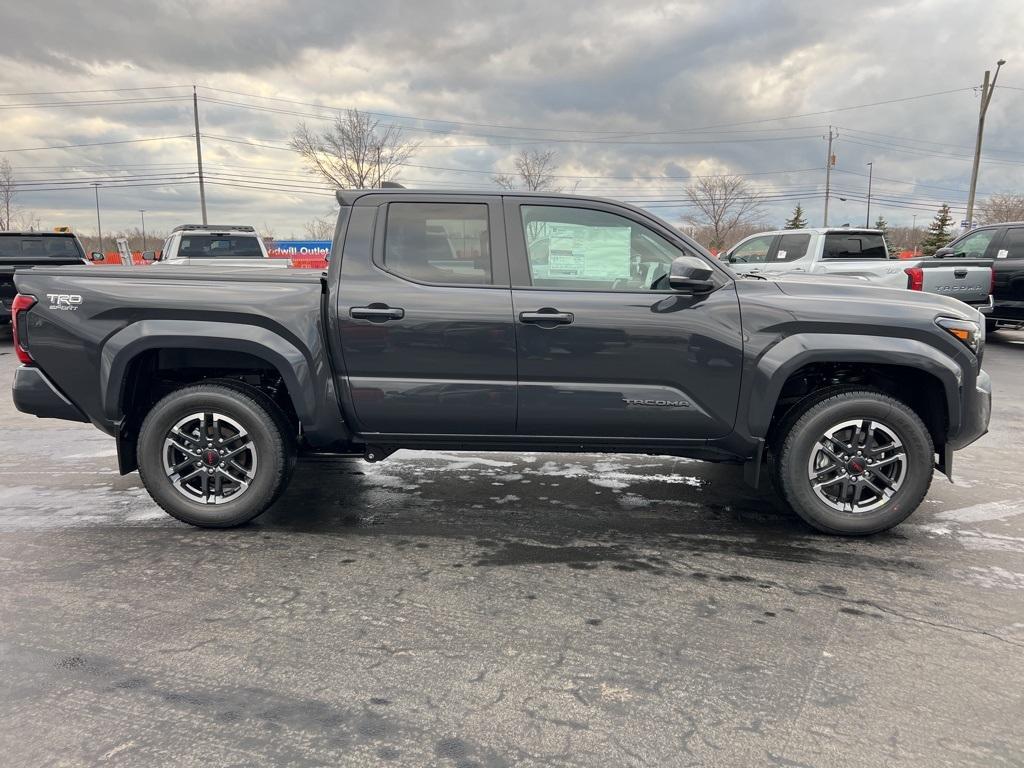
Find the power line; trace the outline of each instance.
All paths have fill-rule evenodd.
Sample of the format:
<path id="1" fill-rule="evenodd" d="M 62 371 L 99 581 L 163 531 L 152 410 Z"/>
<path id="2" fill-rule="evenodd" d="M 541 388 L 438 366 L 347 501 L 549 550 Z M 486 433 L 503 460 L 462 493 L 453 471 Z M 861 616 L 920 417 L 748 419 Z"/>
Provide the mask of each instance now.
<path id="1" fill-rule="evenodd" d="M 193 139 L 193 134 L 183 134 L 180 135 L 146 138 L 126 140 L 118 140 L 73 144 L 34 147 L 11 149 L 0 149 L 0 153 L 13 153 L 90 147 L 140 143 L 188 138 Z"/>
<path id="2" fill-rule="evenodd" d="M 162 90 L 178 88 L 187 88 L 191 85 L 161 85 L 155 86 L 116 88 L 88 89 L 54 91 L 14 92 L 0 93 L 0 97 L 41 96 L 95 93 L 126 92 L 152 90 Z"/>

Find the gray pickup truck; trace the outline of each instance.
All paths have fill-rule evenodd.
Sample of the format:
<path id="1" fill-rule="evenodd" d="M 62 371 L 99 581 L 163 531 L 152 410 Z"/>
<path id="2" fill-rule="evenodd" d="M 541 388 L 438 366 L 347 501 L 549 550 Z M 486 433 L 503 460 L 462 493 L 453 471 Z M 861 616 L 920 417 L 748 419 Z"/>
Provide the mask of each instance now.
<path id="1" fill-rule="evenodd" d="M 882 230 L 841 228 L 814 228 L 758 233 L 742 240 L 721 257 L 736 273 L 822 280 L 859 280 L 883 287 L 906 289 L 951 296 L 985 312 L 992 306 L 993 269 L 990 261 L 961 259 L 955 263 L 926 259 L 900 260 L 888 251 Z"/>
<path id="2" fill-rule="evenodd" d="M 277 271 L 39 268 L 17 274 L 16 351 L 22 361 L 12 388 L 18 409 L 38 416 L 90 422 L 115 438 L 121 472 L 138 470 L 150 494 L 170 514 L 195 526 L 224 527 L 248 522 L 279 498 L 299 453 L 345 454 L 378 461 L 398 449 L 620 452 L 681 456 L 744 465 L 746 481 L 756 485 L 764 467 L 784 501 L 813 527 L 834 534 L 868 534 L 895 526 L 920 505 L 936 468 L 950 474 L 953 452 L 985 434 L 990 414 L 990 377 L 981 369 L 985 326 L 980 312 L 950 298 L 860 285 L 740 278 L 672 227 L 639 208 L 599 199 L 539 193 L 491 194 L 385 189 L 339 192 L 340 211 L 329 270 L 322 274 Z"/>

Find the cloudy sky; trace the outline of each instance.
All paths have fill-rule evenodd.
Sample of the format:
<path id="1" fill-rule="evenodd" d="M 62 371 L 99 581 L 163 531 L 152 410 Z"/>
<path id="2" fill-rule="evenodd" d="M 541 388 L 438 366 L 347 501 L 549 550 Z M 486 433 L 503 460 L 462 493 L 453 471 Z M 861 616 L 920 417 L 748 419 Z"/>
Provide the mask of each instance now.
<path id="1" fill-rule="evenodd" d="M 302 235 L 305 222 L 332 209 L 332 197 L 286 146 L 298 121 L 325 127 L 337 108 L 357 107 L 403 129 L 420 147 L 398 178 L 407 186 L 492 189 L 491 175 L 509 170 L 521 149 L 555 150 L 562 183 L 580 192 L 636 201 L 677 224 L 686 213 L 682 192 L 690 176 L 741 173 L 768 198 L 767 221 L 778 225 L 799 200 L 816 226 L 821 220 L 828 125 L 838 132 L 831 223 L 864 223 L 868 161 L 874 164 L 872 220 L 879 211 L 893 224 L 926 223 L 943 200 L 952 204 L 959 220 L 965 206 L 983 71 L 1007 58 L 988 116 L 979 194 L 1023 190 L 1024 173 L 1024 5 L 1019 0 L 894 2 L 617 2 L 553 0 L 515 2 L 271 0 L 80 2 L 5 3 L 0 26 L 0 148 L 20 180 L 18 204 L 47 227 L 68 223 L 84 233 L 95 232 L 94 181 L 99 181 L 104 231 L 136 226 L 143 207 L 150 231 L 199 218 L 191 89 L 197 85 L 210 220 L 266 226 L 279 238 Z"/>

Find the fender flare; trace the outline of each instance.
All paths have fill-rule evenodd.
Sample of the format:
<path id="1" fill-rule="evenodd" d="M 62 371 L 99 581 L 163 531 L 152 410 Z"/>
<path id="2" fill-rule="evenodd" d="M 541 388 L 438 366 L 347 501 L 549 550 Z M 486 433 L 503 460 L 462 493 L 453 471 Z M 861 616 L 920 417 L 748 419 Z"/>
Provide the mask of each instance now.
<path id="1" fill-rule="evenodd" d="M 194 321 L 157 319 L 136 322 L 111 336 L 102 347 L 100 363 L 100 394 L 105 416 L 115 423 L 122 418 L 122 403 L 127 373 L 130 363 L 145 351 L 164 348 L 195 349 L 244 352 L 263 360 L 281 375 L 296 413 L 303 423 L 317 424 L 317 411 L 313 367 L 307 358 L 297 347 L 277 333 L 259 326 L 205 321 L 199 329 Z"/>
<path id="2" fill-rule="evenodd" d="M 804 333 L 790 336 L 769 348 L 756 361 L 751 377 L 745 422 L 750 435 L 763 438 L 767 433 L 774 410 L 784 384 L 791 374 L 808 364 L 817 362 L 873 364 L 914 368 L 932 375 L 941 382 L 945 396 L 950 434 L 955 434 L 961 425 L 960 394 L 963 382 L 963 373 L 959 365 L 941 350 L 915 339 L 896 337 L 872 337 L 867 344 L 863 335 L 847 335 Z"/>

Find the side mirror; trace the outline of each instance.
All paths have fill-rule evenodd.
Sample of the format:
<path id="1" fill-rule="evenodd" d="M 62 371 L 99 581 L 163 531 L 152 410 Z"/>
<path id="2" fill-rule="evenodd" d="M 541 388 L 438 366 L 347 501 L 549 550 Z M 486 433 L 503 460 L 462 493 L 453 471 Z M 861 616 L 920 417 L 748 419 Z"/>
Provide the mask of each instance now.
<path id="1" fill-rule="evenodd" d="M 712 279 L 714 273 L 712 268 L 701 259 L 693 256 L 682 256 L 675 259 L 671 264 L 669 278 L 669 284 L 672 289 L 679 290 L 686 290 L 694 292 L 706 292 L 715 289 L 715 283 Z"/>
<path id="2" fill-rule="evenodd" d="M 144 251 L 141 255 L 143 261 L 148 262 L 153 262 L 157 260 L 155 251 Z"/>
<path id="3" fill-rule="evenodd" d="M 932 255 L 936 258 L 948 257 L 956 255 L 954 249 L 951 247 L 947 246 L 939 249 Z"/>
<path id="4" fill-rule="evenodd" d="M 104 253 L 98 252 L 91 252 L 88 257 L 90 261 L 95 262 L 99 262 L 104 261 L 105 257 Z"/>

